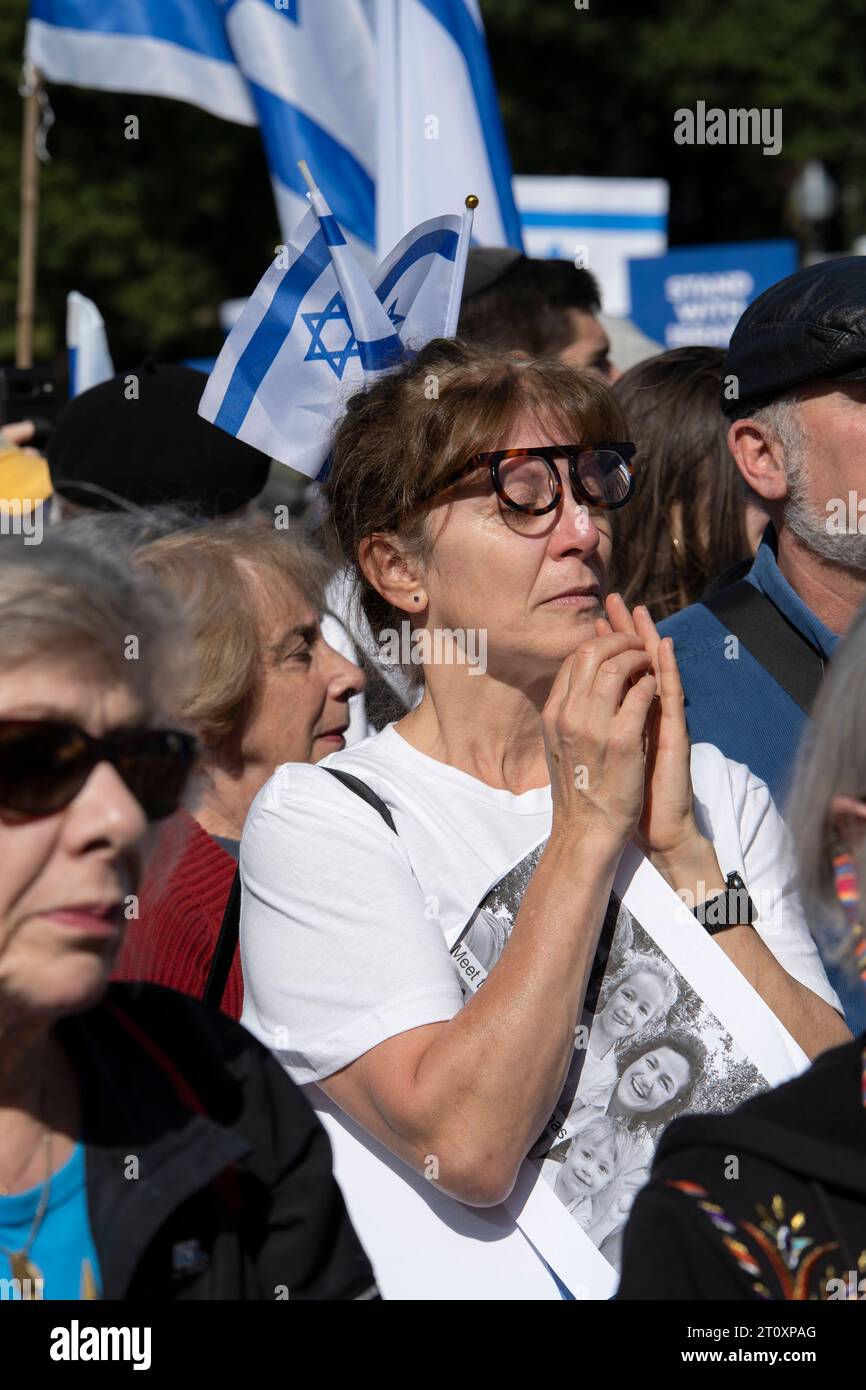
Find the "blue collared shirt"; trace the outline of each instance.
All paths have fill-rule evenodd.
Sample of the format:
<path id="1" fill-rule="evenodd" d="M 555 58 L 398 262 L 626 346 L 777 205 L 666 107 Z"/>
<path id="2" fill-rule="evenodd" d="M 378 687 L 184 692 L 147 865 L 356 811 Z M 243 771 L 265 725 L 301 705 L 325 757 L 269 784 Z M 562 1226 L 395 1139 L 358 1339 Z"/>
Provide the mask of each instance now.
<path id="1" fill-rule="evenodd" d="M 672 637 L 686 699 L 686 715 L 691 741 L 713 743 L 730 759 L 746 764 L 767 783 L 775 801 L 783 806 L 799 744 L 808 720 L 806 715 L 744 645 L 733 642 L 725 626 L 701 602 L 690 606 L 660 623 L 660 633 Z M 774 532 L 770 526 L 765 534 L 746 579 L 768 598 L 825 659 L 829 659 L 839 639 L 805 604 L 781 573 L 776 558 Z"/>
<path id="2" fill-rule="evenodd" d="M 730 759 L 743 763 L 767 783 L 774 800 L 783 810 L 800 741 L 809 718 L 744 645 L 733 642 L 723 623 L 699 602 L 662 621 L 659 632 L 674 639 L 675 653 L 684 689 L 686 717 L 691 741 L 713 743 Z M 775 534 L 771 525 L 767 530 L 746 579 L 768 598 L 827 661 L 840 639 L 808 607 L 782 575 L 777 563 Z M 831 959 L 824 960 L 828 975 L 842 1001 L 848 1025 L 858 1032 L 866 1025 L 866 1002 L 858 981 Z"/>

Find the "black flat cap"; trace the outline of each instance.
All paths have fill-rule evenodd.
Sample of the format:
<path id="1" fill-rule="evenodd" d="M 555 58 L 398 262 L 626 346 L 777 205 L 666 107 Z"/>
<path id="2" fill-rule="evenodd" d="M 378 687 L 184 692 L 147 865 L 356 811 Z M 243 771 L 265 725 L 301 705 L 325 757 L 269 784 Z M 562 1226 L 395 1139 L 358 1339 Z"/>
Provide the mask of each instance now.
<path id="1" fill-rule="evenodd" d="M 801 269 L 763 292 L 743 313 L 731 337 L 723 375 L 737 377 L 739 394 L 736 400 L 727 399 L 724 381 L 720 407 L 729 418 L 742 418 L 751 409 L 767 403 L 788 389 L 818 377 L 849 381 L 866 379 L 866 256 L 852 256 L 827 261 Z"/>
<path id="2" fill-rule="evenodd" d="M 122 510 L 124 506 L 181 505 L 208 516 L 218 516 L 240 508 L 263 491 L 271 465 L 267 456 L 200 417 L 197 411 L 207 376 L 190 368 L 147 361 L 138 368 L 120 374 L 74 398 L 62 412 L 48 446 L 47 457 L 54 490 L 71 501 L 96 510 Z"/>

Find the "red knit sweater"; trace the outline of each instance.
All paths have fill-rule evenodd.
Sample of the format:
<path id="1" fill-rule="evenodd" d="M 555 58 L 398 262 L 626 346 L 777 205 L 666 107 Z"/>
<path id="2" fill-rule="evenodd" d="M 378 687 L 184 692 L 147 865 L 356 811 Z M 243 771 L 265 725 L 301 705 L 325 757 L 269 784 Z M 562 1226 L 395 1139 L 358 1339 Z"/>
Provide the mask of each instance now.
<path id="1" fill-rule="evenodd" d="M 112 976 L 116 980 L 142 980 L 161 984 L 198 998 L 202 996 L 236 866 L 235 860 L 184 811 L 179 811 L 163 828 L 159 852 L 146 870 L 139 894 L 139 917 L 129 922 Z M 244 999 L 239 951 L 235 952 L 223 999 L 221 1011 L 239 1020 Z"/>

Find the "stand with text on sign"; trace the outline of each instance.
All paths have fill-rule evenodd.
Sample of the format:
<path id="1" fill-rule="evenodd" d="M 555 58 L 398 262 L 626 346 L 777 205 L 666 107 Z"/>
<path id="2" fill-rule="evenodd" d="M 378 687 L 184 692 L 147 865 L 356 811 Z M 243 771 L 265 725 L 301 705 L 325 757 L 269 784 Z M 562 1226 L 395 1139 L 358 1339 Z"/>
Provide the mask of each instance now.
<path id="1" fill-rule="evenodd" d="M 427 1177 L 413 1172 L 333 1106 L 315 1086 L 310 1096 L 332 1139 L 336 1172 L 353 1221 L 373 1263 L 384 1298 L 411 1299 L 557 1299 L 563 1296 L 552 1274 L 577 1298 L 606 1299 L 615 1291 L 623 1230 L 635 1195 L 645 1181 L 663 1128 L 676 1114 L 730 1110 L 749 1097 L 802 1071 L 808 1059 L 766 1005 L 647 860 L 631 847 L 623 858 L 610 899 L 566 1086 L 544 1132 L 522 1166 L 515 1189 L 504 1206 L 471 1208 L 443 1194 L 435 1185 L 435 1154 Z M 543 841 L 498 880 L 449 947 L 466 999 L 482 986 L 506 944 L 525 889 L 544 847 Z M 473 1085 L 472 1075 L 454 1077 L 455 1088 Z"/>
<path id="2" fill-rule="evenodd" d="M 726 348 L 736 324 L 749 304 L 769 286 L 793 273 L 797 267 L 797 247 L 794 241 L 778 240 L 681 248 L 656 257 L 629 260 L 631 319 L 644 333 L 667 349 L 698 345 Z"/>

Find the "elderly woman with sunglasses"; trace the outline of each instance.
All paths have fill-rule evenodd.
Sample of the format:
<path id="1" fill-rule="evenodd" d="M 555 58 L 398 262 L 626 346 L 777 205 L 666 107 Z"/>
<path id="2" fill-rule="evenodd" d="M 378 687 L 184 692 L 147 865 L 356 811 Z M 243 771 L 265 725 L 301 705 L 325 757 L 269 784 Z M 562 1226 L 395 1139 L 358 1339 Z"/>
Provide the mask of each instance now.
<path id="1" fill-rule="evenodd" d="M 171 699 L 171 674 L 183 670 L 182 635 L 172 609 L 151 580 L 133 579 L 122 566 L 52 538 L 36 549 L 4 541 L 0 571 L 0 1033 L 0 1296 L 29 1299 L 146 1299 L 370 1297 L 373 1279 L 331 1175 L 327 1141 L 307 1104 L 267 1053 L 240 1026 L 172 991 L 155 986 L 107 985 L 126 919 L 132 916 L 148 825 L 176 810 L 194 754 L 193 738 L 161 724 L 162 701 Z"/>
<path id="2" fill-rule="evenodd" d="M 728 874 L 740 873 L 753 897 L 776 903 L 754 929 L 738 916 L 717 942 L 811 1055 L 848 1036 L 792 888 L 784 830 L 764 784 L 705 744 L 690 751 L 673 646 L 659 641 L 648 614 L 605 596 L 612 510 L 630 501 L 634 467 L 619 408 L 603 383 L 560 362 L 498 357 L 457 342 L 437 342 L 351 402 L 333 440 L 328 490 L 334 527 L 346 561 L 357 567 L 362 610 L 383 647 L 402 631 L 404 651 L 422 653 L 423 698 L 401 721 L 314 767 L 287 765 L 260 791 L 247 820 L 241 852 L 245 1024 L 274 1050 L 326 1117 L 350 1211 L 363 1221 L 383 1291 L 448 1297 L 448 1272 L 436 1283 L 437 1222 L 454 1226 L 454 1197 L 470 1207 L 495 1207 L 510 1195 L 522 1160 L 554 1112 L 569 1066 L 589 975 L 619 858 L 633 836 L 671 886 L 698 904 L 726 893 Z M 462 1290 L 473 1280 L 478 1297 L 558 1297 L 557 1286 L 540 1258 L 501 1208 L 494 1215 L 463 1210 Z M 488 973 L 462 939 L 481 909 L 507 923 L 507 941 Z M 384 1167 L 399 1175 L 414 1199 L 380 1181 Z"/>

